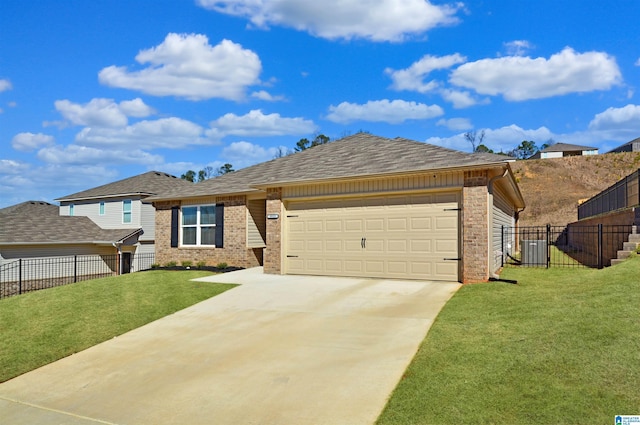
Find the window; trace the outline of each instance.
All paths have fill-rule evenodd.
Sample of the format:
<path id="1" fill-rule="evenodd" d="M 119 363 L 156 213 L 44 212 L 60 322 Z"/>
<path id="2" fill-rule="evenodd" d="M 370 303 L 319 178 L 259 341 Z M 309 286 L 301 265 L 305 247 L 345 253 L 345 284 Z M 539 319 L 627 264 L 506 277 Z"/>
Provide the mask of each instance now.
<path id="1" fill-rule="evenodd" d="M 99 204 L 99 215 L 101 216 L 105 215 L 105 202 L 103 201 L 102 200 Z"/>
<path id="2" fill-rule="evenodd" d="M 74 204 L 72 203 L 70 204 L 69 205 L 69 216 L 74 216 Z"/>
<path id="3" fill-rule="evenodd" d="M 181 227 L 182 233 L 182 245 L 189 246 L 215 246 L 215 228 L 216 226 L 215 205 L 205 205 L 199 206 L 182 207 L 182 214 Z"/>
<path id="4" fill-rule="evenodd" d="M 131 223 L 132 221 L 132 201 L 130 200 L 123 200 L 123 215 L 122 222 L 125 223 Z"/>

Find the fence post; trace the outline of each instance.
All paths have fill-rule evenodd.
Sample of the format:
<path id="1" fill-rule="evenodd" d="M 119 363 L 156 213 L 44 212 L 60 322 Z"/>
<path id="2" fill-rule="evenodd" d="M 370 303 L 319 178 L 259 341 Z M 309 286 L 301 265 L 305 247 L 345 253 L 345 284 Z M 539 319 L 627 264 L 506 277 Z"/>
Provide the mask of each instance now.
<path id="1" fill-rule="evenodd" d="M 550 224 L 546 224 L 546 245 L 547 249 L 546 268 L 548 269 L 550 265 L 550 244 L 551 246 L 550 240 L 550 236 L 551 232 L 550 228 Z"/>
<path id="2" fill-rule="evenodd" d="M 22 294 L 22 259 L 19 259 L 19 266 L 18 270 L 19 274 L 19 294 Z"/>
<path id="3" fill-rule="evenodd" d="M 501 259 L 501 267 L 504 267 L 505 247 L 504 246 L 504 236 L 505 226 L 503 225 L 501 225 L 501 254 L 502 252 Z"/>
<path id="4" fill-rule="evenodd" d="M 598 227 L 598 269 L 602 269 L 603 267 L 603 224 L 599 222 Z"/>
<path id="5" fill-rule="evenodd" d="M 74 278 L 73 282 L 76 283 L 77 281 L 77 255 L 74 255 Z"/>

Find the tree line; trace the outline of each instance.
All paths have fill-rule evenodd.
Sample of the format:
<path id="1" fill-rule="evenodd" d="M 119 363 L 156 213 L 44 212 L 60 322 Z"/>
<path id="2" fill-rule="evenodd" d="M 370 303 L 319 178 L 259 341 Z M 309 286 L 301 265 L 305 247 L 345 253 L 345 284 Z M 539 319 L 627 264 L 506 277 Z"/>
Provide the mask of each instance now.
<path id="1" fill-rule="evenodd" d="M 205 167 L 197 172 L 190 170 L 181 175 L 182 179 L 192 182 L 200 182 L 229 173 L 234 172 L 233 165 L 229 163 L 226 163 L 217 169 L 210 166 Z M 331 141 L 330 137 L 323 134 L 318 134 L 311 140 L 303 138 L 298 141 L 292 150 L 287 148 L 279 147 L 274 156 L 274 159 L 286 156 L 294 153 L 303 151 L 319 145 L 325 144 Z"/>
<path id="2" fill-rule="evenodd" d="M 471 131 L 464 134 L 464 138 L 471 144 L 473 153 L 489 153 L 508 156 L 518 159 L 526 159 L 532 156 L 539 151 L 549 147 L 555 144 L 554 140 L 550 139 L 538 147 L 534 141 L 523 140 L 520 144 L 513 149 L 505 152 L 504 151 L 496 152 L 483 143 L 485 136 L 485 132 L 483 129 L 481 132 Z"/>

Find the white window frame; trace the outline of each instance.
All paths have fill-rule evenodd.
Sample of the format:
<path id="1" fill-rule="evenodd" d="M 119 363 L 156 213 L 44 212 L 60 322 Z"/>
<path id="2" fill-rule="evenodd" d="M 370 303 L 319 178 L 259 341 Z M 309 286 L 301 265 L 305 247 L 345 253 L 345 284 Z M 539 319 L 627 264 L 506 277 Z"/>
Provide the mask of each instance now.
<path id="1" fill-rule="evenodd" d="M 105 214 L 105 201 L 100 201 L 99 204 L 99 214 L 100 216 L 104 216 Z"/>
<path id="2" fill-rule="evenodd" d="M 125 224 L 131 224 L 133 221 L 133 203 L 131 199 L 126 199 L 122 201 L 122 223 Z M 125 205 L 127 205 L 127 202 L 130 207 L 128 212 L 125 209 Z M 129 215 L 129 221 L 126 221 L 125 219 L 127 212 Z"/>
<path id="3" fill-rule="evenodd" d="M 200 205 L 185 205 L 180 208 L 179 227 L 180 230 L 179 235 L 180 247 L 215 247 L 215 239 L 216 225 L 214 219 L 214 223 L 209 223 L 201 224 L 201 209 L 204 207 L 214 207 L 214 212 L 215 210 L 216 204 L 204 204 Z M 204 227 L 210 228 L 214 228 L 214 244 L 203 244 L 201 240 L 202 230 Z M 187 208 L 196 208 L 196 223 L 185 225 L 184 222 L 183 210 Z M 196 244 L 184 244 L 184 228 L 196 228 Z"/>

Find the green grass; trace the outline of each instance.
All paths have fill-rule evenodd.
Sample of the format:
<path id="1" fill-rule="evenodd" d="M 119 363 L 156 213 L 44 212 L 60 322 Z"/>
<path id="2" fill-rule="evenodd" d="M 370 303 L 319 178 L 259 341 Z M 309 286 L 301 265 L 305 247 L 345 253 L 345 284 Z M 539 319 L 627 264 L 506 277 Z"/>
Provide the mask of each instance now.
<path id="1" fill-rule="evenodd" d="M 506 269 L 500 277 L 519 280 L 517 286 L 500 282 L 463 286 L 444 307 L 378 420 L 378 424 L 612 424 L 616 414 L 640 414 L 640 257 L 636 256 L 617 266 L 601 270 L 552 268 L 548 269 L 522 268 Z"/>
<path id="2" fill-rule="evenodd" d="M 230 289 L 236 285 L 196 282 L 188 280 L 212 274 L 204 271 L 149 271 L 93 280 L 30 293 L 0 300 L 0 382 L 4 381 L 119 335 Z"/>

